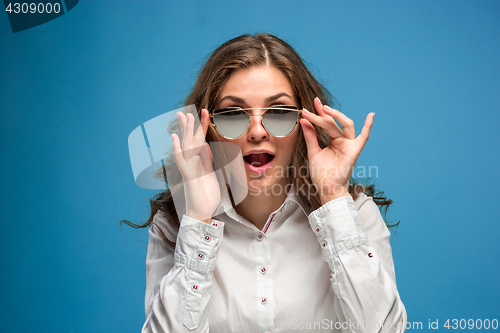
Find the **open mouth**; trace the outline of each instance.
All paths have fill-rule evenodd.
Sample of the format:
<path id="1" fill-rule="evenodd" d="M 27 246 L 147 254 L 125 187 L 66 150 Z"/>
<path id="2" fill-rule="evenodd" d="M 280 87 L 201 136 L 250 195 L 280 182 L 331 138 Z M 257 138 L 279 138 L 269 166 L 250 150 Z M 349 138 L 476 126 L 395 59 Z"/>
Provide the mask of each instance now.
<path id="1" fill-rule="evenodd" d="M 271 167 L 271 163 L 275 156 L 269 153 L 264 152 L 262 153 L 252 153 L 245 156 L 243 158 L 248 169 L 253 172 L 260 173 L 264 172 Z"/>

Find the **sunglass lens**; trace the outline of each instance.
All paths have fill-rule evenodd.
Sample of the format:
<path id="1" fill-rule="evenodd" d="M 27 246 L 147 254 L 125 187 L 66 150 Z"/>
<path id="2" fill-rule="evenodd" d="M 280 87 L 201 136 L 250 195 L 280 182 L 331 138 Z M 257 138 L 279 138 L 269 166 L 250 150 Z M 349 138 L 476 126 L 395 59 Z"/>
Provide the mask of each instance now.
<path id="1" fill-rule="evenodd" d="M 235 111 L 233 112 L 227 112 L 219 114 L 215 114 L 213 118 L 216 127 L 218 132 L 223 136 L 227 138 L 237 138 L 244 134 L 248 126 L 249 122 L 249 116 L 243 111 Z"/>
<path id="2" fill-rule="evenodd" d="M 298 114 L 297 110 L 280 109 L 275 109 L 271 108 L 264 114 L 263 118 L 263 122 L 265 127 L 269 133 L 275 136 L 285 136 L 291 133 L 294 129 L 296 125 L 298 117 Z"/>

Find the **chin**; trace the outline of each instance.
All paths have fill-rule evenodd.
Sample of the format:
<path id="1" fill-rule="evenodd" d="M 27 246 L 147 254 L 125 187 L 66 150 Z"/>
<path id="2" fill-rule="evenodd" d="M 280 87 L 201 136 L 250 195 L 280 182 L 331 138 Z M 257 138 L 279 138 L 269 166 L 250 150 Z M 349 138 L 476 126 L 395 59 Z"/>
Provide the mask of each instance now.
<path id="1" fill-rule="evenodd" d="M 253 195 L 257 195 L 266 193 L 269 194 L 280 195 L 288 189 L 285 183 L 279 179 L 267 177 L 255 178 L 250 177 L 247 181 L 248 189 L 249 193 Z"/>

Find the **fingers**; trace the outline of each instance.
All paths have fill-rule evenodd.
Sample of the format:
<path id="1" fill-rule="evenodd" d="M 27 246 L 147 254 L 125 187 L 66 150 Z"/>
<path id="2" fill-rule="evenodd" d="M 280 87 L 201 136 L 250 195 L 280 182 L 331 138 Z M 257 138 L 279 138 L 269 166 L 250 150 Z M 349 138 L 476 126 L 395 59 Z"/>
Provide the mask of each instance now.
<path id="1" fill-rule="evenodd" d="M 323 116 L 319 116 L 312 113 L 305 109 L 304 108 L 302 114 L 304 118 L 318 126 L 326 130 L 330 137 L 335 138 L 341 137 L 343 135 L 342 131 L 335 122 L 335 121 L 332 117 L 327 115 Z"/>
<path id="2" fill-rule="evenodd" d="M 183 169 L 185 165 L 185 161 L 182 154 L 182 151 L 179 137 L 175 134 L 171 134 L 171 136 L 173 144 L 173 157 L 176 164 L 180 169 Z"/>
<path id="3" fill-rule="evenodd" d="M 200 125 L 197 130 L 195 135 L 195 139 L 196 143 L 199 143 L 204 142 L 205 137 L 208 129 L 209 123 L 209 119 L 208 110 L 204 109 L 202 109 L 201 114 L 201 118 Z"/>
<path id="4" fill-rule="evenodd" d="M 373 123 L 373 118 L 374 120 L 375 112 L 374 114 L 373 112 L 368 114 L 363 128 L 360 134 L 356 140 L 360 140 L 362 147 L 364 147 L 364 146 L 369 138 L 369 137 Z"/>
<path id="5" fill-rule="evenodd" d="M 182 142 L 177 134 L 172 134 L 173 158 L 178 168 L 182 175 L 183 179 L 193 179 L 200 176 L 200 174 L 207 174 L 214 171 L 212 154 L 209 146 L 205 141 L 205 137 L 209 124 L 209 117 L 207 109 L 201 110 L 201 118 L 200 125 L 194 134 L 195 117 L 192 113 L 184 114 L 180 112 L 177 114 L 183 137 Z"/>
<path id="6" fill-rule="evenodd" d="M 317 96 L 314 100 L 314 106 L 318 113 L 318 116 L 304 109 L 303 114 L 304 118 L 326 130 L 329 135 L 334 139 L 342 136 L 351 140 L 359 140 L 362 149 L 368 140 L 371 129 L 373 123 L 374 113 L 370 113 L 366 118 L 364 126 L 360 135 L 356 139 L 354 122 L 349 118 L 339 111 L 321 103 L 320 99 Z M 342 124 L 342 129 L 339 128 L 335 121 L 336 119 L 341 126 Z"/>
<path id="7" fill-rule="evenodd" d="M 194 123 L 194 119 L 193 115 L 188 113 L 186 116 L 187 120 L 186 129 L 183 139 L 182 145 L 183 155 L 185 159 L 189 161 L 193 155 L 194 154 L 193 149 L 193 139 Z"/>
<path id="8" fill-rule="evenodd" d="M 204 168 L 207 172 L 213 172 L 213 166 L 212 155 L 211 150 L 209 146 L 205 141 L 205 137 L 208 129 L 209 123 L 209 119 L 208 110 L 202 108 L 201 115 L 201 121 L 196 133 L 195 138 L 196 143 L 195 154 L 199 154 Z"/>
<path id="9" fill-rule="evenodd" d="M 189 113 L 185 114 L 179 111 L 177 114 L 183 138 L 182 141 L 182 145 L 183 155 L 186 160 L 188 160 L 193 156 L 199 155 L 202 150 L 208 128 L 210 122 L 208 112 L 206 109 L 202 109 L 201 114 L 201 119 L 200 124 L 194 134 L 195 119 L 195 115 Z"/>
<path id="10" fill-rule="evenodd" d="M 317 139 L 316 131 L 315 130 L 312 124 L 308 120 L 304 118 L 300 120 L 300 123 L 302 127 L 303 133 L 307 148 L 308 152 L 308 155 L 309 159 L 310 159 L 317 154 L 322 150 L 319 146 Z"/>
<path id="11" fill-rule="evenodd" d="M 324 117 L 327 116 L 323 110 L 323 105 L 318 96 L 314 100 L 314 104 L 315 108 L 320 116 Z"/>
<path id="12" fill-rule="evenodd" d="M 206 142 L 200 152 L 200 157 L 202 161 L 202 164 L 204 168 L 207 172 L 213 172 L 213 164 L 212 155 L 210 147 Z"/>
<path id="13" fill-rule="evenodd" d="M 193 155 L 195 156 L 200 155 L 201 151 L 203 148 L 205 143 L 205 139 L 206 133 L 208 129 L 209 123 L 209 119 L 208 112 L 206 109 L 202 109 L 201 112 L 201 118 L 200 125 L 197 129 L 196 132 L 193 137 L 192 143 Z M 193 122 L 194 120 L 194 115 L 193 117 Z"/>
<path id="14" fill-rule="evenodd" d="M 331 108 L 325 105 L 323 109 L 325 113 L 334 118 L 342 125 L 342 130 L 344 134 L 345 137 L 352 140 L 356 138 L 355 133 L 355 131 L 354 122 L 349 118 L 339 111 Z"/>
<path id="15" fill-rule="evenodd" d="M 186 115 L 181 112 L 177 112 L 177 116 L 179 120 L 180 127 L 182 135 L 182 137 L 184 137 L 186 129 L 187 120 Z"/>

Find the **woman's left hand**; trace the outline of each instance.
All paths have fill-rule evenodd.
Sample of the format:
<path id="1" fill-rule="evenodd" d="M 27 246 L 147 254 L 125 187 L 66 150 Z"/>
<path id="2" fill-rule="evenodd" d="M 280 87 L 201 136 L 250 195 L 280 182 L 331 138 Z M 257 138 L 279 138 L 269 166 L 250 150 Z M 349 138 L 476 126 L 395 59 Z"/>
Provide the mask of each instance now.
<path id="1" fill-rule="evenodd" d="M 356 138 L 355 133 L 354 122 L 342 113 L 327 106 L 322 104 L 319 98 L 315 98 L 314 105 L 318 113 L 318 115 L 312 113 L 304 109 L 302 113 L 303 117 L 300 121 L 303 131 L 308 151 L 309 167 L 310 176 L 319 193 L 322 204 L 342 196 L 349 196 L 348 190 L 349 181 L 356 162 L 369 137 L 375 113 L 368 114 L 363 128 L 360 135 Z M 311 123 L 323 128 L 330 136 L 330 145 L 322 149 L 319 147 L 315 129 Z M 336 124 L 335 119 L 342 125 L 342 129 Z"/>

